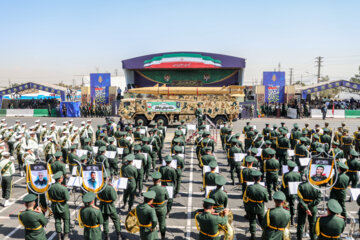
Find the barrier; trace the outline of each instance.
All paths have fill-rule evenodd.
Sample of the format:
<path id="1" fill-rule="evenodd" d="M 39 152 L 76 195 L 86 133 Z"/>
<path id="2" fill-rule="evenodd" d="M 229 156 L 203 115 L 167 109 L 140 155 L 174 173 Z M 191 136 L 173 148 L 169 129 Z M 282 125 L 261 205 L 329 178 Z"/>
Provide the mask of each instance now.
<path id="1" fill-rule="evenodd" d="M 293 108 L 288 108 L 287 113 L 287 117 L 294 119 L 298 118 L 297 117 L 297 109 Z"/>
<path id="2" fill-rule="evenodd" d="M 360 118 L 360 110 L 345 110 L 345 117 L 348 118 Z"/>
<path id="3" fill-rule="evenodd" d="M 7 113 L 6 116 L 9 117 L 14 116 L 12 117 L 19 116 L 23 116 L 21 117 L 29 116 L 33 116 L 33 109 L 7 109 Z"/>
<path id="4" fill-rule="evenodd" d="M 0 115 L 1 117 L 5 117 L 7 113 L 6 109 L 0 109 Z"/>
<path id="5" fill-rule="evenodd" d="M 332 114 L 332 110 L 330 109 L 327 111 L 326 118 L 345 118 L 345 110 L 338 109 L 334 110 L 334 115 Z M 311 109 L 311 118 L 322 118 L 322 114 L 321 109 Z"/>
<path id="6" fill-rule="evenodd" d="M 48 117 L 49 115 L 49 113 L 47 109 L 34 109 L 33 116 L 36 117 Z"/>

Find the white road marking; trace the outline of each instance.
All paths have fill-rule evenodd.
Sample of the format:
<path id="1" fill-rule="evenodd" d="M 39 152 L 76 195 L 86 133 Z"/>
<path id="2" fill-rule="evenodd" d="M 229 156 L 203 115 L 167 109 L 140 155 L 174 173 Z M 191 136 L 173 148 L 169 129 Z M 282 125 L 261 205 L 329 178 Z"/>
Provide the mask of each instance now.
<path id="1" fill-rule="evenodd" d="M 19 224 L 16 228 L 9 233 L 4 239 L 8 239 L 16 232 L 23 226 Z"/>
<path id="2" fill-rule="evenodd" d="M 193 177 L 193 166 L 194 154 L 194 150 L 192 146 L 191 149 L 191 155 L 190 166 L 189 185 L 188 205 L 187 212 L 187 220 L 186 235 L 186 239 L 190 240 L 191 233 L 192 231 L 191 227 L 191 222 L 192 204 L 192 191 L 193 185 L 192 187 Z"/>
<path id="3" fill-rule="evenodd" d="M 8 206 L 1 209 L 0 212 L 1 213 L 12 206 L 15 202 L 12 202 L 12 204 Z M 26 193 L 24 194 L 15 200 L 23 199 L 22 198 L 24 197 L 29 193 Z"/>

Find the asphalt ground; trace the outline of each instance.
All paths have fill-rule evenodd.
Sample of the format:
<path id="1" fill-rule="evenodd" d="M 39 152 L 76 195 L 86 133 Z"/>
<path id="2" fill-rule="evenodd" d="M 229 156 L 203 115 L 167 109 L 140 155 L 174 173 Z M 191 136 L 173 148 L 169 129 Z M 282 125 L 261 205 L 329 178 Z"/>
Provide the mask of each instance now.
<path id="1" fill-rule="evenodd" d="M 202 170 L 198 165 L 193 144 L 186 146 L 185 168 L 183 172 L 182 183 L 180 191 L 181 197 L 175 199 L 170 217 L 166 220 L 167 224 L 166 239 L 198 239 L 198 234 L 194 220 L 194 214 L 195 210 L 202 208 L 202 202 L 205 193 L 201 191 L 202 187 Z M 14 186 L 11 196 L 12 205 L 5 207 L 0 206 L 0 239 L 24 239 L 24 230 L 18 220 L 18 213 L 25 209 L 21 199 L 27 194 L 24 176 L 21 178 L 18 172 L 14 177 L 13 182 Z M 229 200 L 228 206 L 234 215 L 234 221 L 233 225 L 236 239 L 246 239 L 251 235 L 248 231 L 249 226 L 248 222 L 244 217 L 245 213 L 241 196 L 240 187 L 231 185 L 230 173 L 224 153 L 220 145 L 220 137 L 216 135 L 217 143 L 215 153 L 222 174 L 228 181 L 224 189 L 228 192 Z M 262 119 L 252 119 L 251 124 L 256 125 L 258 130 L 265 127 L 265 123 L 276 124 L 280 125 L 283 120 L 290 129 L 294 123 L 298 123 L 301 128 L 308 122 L 312 128 L 315 124 L 324 125 L 324 121 L 319 119 L 300 119 L 295 120 L 289 119 L 264 118 Z M 70 190 L 71 194 L 70 206 L 71 224 L 75 227 L 71 229 L 70 239 L 77 239 L 82 238 L 83 231 L 76 222 L 78 210 L 82 205 L 79 193 L 75 193 Z M 129 239 L 139 239 L 139 233 L 135 234 L 130 234 L 126 232 L 124 225 L 127 212 L 123 211 L 119 209 L 120 203 L 122 206 L 122 192 L 119 191 L 116 205 L 122 221 L 122 230 L 125 236 Z M 341 125 L 341 121 L 346 121 L 351 132 L 355 131 L 359 123 L 357 119 L 329 119 L 328 121 L 333 129 Z M 170 144 L 175 128 L 168 128 L 163 152 L 163 156 L 169 154 Z M 351 218 L 357 218 L 358 207 L 356 201 L 346 202 L 347 211 Z M 46 235 L 48 239 L 56 239 L 56 234 L 54 226 L 54 219 L 51 217 L 48 224 L 45 229 L 47 234 Z M 31 126 L 37 118 L 27 117 L 21 118 L 5 118 L 9 125 L 14 124 L 15 119 L 19 119 Z M 233 123 L 234 133 L 241 131 L 247 120 L 239 120 Z M 46 122 L 49 124 L 52 119 L 56 120 L 59 126 L 62 121 L 69 120 L 64 118 L 40 118 L 41 122 Z M 353 230 L 350 220 L 342 237 L 346 237 Z M 92 123 L 94 128 L 99 124 L 105 123 L 105 119 L 95 118 Z M 113 225 L 110 220 L 110 226 L 111 238 L 115 238 L 116 235 L 114 231 Z M 290 230 L 292 234 L 292 239 L 296 239 L 296 227 L 292 226 Z M 76 118 L 73 123 L 79 127 L 81 121 L 87 119 Z M 142 202 L 142 197 L 136 197 L 135 205 Z M 260 225 L 256 235 L 258 239 L 261 237 L 261 231 Z M 273 201 L 265 204 L 269 208 L 274 206 Z M 144 190 L 151 185 L 150 179 L 145 185 Z M 319 209 L 325 204 L 321 201 Z M 355 229 L 359 229 L 357 224 Z"/>

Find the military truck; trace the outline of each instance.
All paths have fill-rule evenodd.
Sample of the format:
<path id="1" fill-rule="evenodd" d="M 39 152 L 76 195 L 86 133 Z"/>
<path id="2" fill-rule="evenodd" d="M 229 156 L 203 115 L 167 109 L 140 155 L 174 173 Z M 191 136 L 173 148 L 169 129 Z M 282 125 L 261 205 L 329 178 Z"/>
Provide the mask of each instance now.
<path id="1" fill-rule="evenodd" d="M 149 125 L 152 120 L 157 121 L 161 119 L 163 120 L 165 126 L 175 124 L 183 120 L 188 123 L 196 119 L 195 112 L 198 107 L 198 102 L 202 103 L 201 107 L 203 110 L 203 119 L 207 118 L 216 125 L 220 125 L 225 121 L 235 121 L 239 114 L 239 108 L 236 97 L 229 95 L 202 95 L 198 96 L 194 95 L 162 95 L 155 98 L 127 98 L 122 100 L 119 107 L 119 115 L 124 119 L 134 121 L 136 125 L 140 119 L 142 120 L 144 125 Z"/>

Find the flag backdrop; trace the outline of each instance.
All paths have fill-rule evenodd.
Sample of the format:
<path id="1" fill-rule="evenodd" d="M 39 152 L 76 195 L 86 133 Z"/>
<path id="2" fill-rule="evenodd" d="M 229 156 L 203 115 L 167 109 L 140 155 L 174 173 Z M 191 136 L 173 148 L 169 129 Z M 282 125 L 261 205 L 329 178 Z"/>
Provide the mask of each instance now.
<path id="1" fill-rule="evenodd" d="M 263 72 L 263 84 L 265 87 L 265 102 L 268 103 L 283 103 L 284 101 L 285 80 L 285 72 Z"/>
<path id="2" fill-rule="evenodd" d="M 109 103 L 109 88 L 111 85 L 111 77 L 110 73 L 93 73 L 95 74 L 90 74 L 90 78 L 91 98 L 91 103 L 100 104 L 105 104 Z"/>

